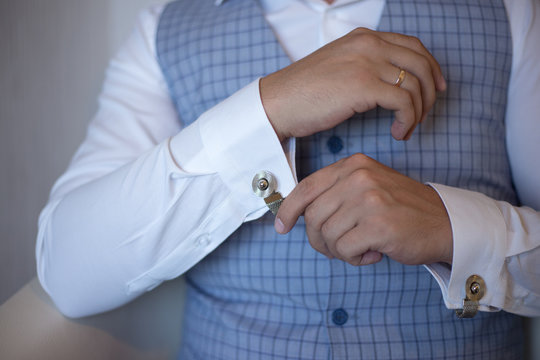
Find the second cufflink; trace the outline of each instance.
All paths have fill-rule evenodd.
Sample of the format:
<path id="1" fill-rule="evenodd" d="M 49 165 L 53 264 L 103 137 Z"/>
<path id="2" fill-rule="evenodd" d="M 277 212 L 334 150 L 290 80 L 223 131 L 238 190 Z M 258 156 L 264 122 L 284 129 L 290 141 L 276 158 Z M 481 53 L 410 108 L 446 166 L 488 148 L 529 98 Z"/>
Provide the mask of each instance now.
<path id="1" fill-rule="evenodd" d="M 252 181 L 252 188 L 254 193 L 258 196 L 264 198 L 266 204 L 273 214 L 276 215 L 283 200 L 282 195 L 278 192 L 276 192 L 277 186 L 277 181 L 274 175 L 267 171 L 260 171 L 256 173 Z"/>

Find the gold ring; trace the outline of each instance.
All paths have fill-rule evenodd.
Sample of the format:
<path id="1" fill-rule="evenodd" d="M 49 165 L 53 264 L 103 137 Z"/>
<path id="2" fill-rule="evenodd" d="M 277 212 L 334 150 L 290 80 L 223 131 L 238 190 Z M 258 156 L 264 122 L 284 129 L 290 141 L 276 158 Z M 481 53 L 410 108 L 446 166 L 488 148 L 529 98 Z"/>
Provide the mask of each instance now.
<path id="1" fill-rule="evenodd" d="M 406 71 L 404 69 L 400 69 L 400 72 L 397 79 L 396 80 L 393 85 L 397 87 L 400 87 L 404 81 L 404 80 L 406 76 Z"/>

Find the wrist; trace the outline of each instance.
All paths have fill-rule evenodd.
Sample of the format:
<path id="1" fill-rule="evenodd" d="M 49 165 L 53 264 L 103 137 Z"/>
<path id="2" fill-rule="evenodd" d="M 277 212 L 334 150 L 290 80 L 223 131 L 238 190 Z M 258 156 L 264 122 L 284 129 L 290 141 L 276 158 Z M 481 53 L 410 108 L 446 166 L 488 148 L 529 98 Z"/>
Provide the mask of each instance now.
<path id="1" fill-rule="evenodd" d="M 259 91 L 262 104 L 267 118 L 278 138 L 280 142 L 283 142 L 292 136 L 285 131 L 284 131 L 282 125 L 276 120 L 280 117 L 276 115 L 275 109 L 280 107 L 277 104 L 278 92 L 272 84 L 271 78 L 272 74 L 267 76 L 260 79 L 259 84 Z"/>
<path id="2" fill-rule="evenodd" d="M 449 216 L 443 201 L 436 190 L 431 185 L 425 185 L 425 189 L 429 189 L 429 193 L 432 198 L 432 203 L 436 205 L 438 210 L 436 211 L 438 219 L 437 222 L 437 236 L 439 256 L 439 262 L 443 262 L 452 265 L 453 259 L 453 240 L 452 229 Z"/>

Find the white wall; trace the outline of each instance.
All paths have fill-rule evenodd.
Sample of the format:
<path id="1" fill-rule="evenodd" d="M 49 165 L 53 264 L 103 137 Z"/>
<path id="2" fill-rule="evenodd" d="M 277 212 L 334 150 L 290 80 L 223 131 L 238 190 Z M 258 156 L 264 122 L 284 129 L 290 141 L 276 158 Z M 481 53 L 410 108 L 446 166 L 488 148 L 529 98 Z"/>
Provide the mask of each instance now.
<path id="1" fill-rule="evenodd" d="M 154 0 L 16 0 L 10 1 L 0 0 L 0 305 L 35 274 L 34 250 L 38 213 L 47 201 L 49 191 L 54 181 L 65 169 L 72 155 L 84 136 L 87 124 L 96 109 L 96 99 L 101 85 L 108 60 L 131 30 L 135 18 L 140 8 L 160 1 Z"/>

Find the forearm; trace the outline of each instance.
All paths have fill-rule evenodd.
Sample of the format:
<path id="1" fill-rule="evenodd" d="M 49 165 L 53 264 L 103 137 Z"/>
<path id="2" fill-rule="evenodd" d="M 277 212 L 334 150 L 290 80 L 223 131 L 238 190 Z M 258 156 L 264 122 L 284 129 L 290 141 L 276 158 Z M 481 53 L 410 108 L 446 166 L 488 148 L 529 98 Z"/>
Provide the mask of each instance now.
<path id="1" fill-rule="evenodd" d="M 182 177 L 169 156 L 166 143 L 162 143 L 136 160 L 108 174 L 75 189 L 60 199 L 54 200 L 45 208 L 40 219 L 40 231 L 37 250 L 38 270 L 42 284 L 63 313 L 70 316 L 82 316 L 107 310 L 127 302 L 149 288 L 158 284 L 163 278 L 131 290 L 130 283 L 153 268 L 175 250 L 180 250 L 177 259 L 183 267 L 183 256 L 188 259 L 201 248 L 196 242 L 197 223 L 177 213 L 188 207 L 191 214 L 198 210 L 189 204 L 191 192 L 187 191 L 187 185 L 194 191 L 211 188 L 217 183 L 215 173 L 202 178 Z M 210 207 L 217 202 L 223 202 L 227 194 L 223 193 L 210 200 L 213 204 L 204 204 Z"/>
<path id="2" fill-rule="evenodd" d="M 39 274 L 43 285 L 63 313 L 70 316 L 83 316 L 108 310 L 121 305 L 166 280 L 176 277 L 192 266 L 219 244 L 237 227 L 244 221 L 245 211 L 223 184 L 218 174 L 187 174 L 177 168 L 169 156 L 166 141 L 132 162 L 111 173 L 71 191 L 65 197 L 49 204 L 41 216 L 38 255 Z"/>
<path id="3" fill-rule="evenodd" d="M 112 163 L 113 152 L 107 150 L 102 154 L 93 153 L 95 163 L 83 161 L 84 156 L 78 156 L 75 162 L 56 187 L 50 202 L 41 216 L 37 250 L 38 270 L 43 286 L 51 295 L 61 310 L 70 316 L 81 316 L 110 309 L 126 302 L 166 280 L 178 276 L 195 264 L 222 242 L 244 222 L 261 216 L 267 210 L 263 201 L 252 194 L 251 179 L 257 171 L 264 169 L 274 173 L 280 181 L 279 188 L 285 195 L 295 184 L 288 157 L 263 113 L 256 81 L 206 112 L 195 122 L 168 140 L 163 141 L 132 160 L 110 171 L 106 171 L 107 156 Z M 238 116 L 239 103 L 248 116 Z M 81 177 L 88 181 L 74 187 Z M 227 130 L 221 126 L 225 120 L 229 120 Z M 93 147 L 87 141 L 80 152 L 84 153 L 84 147 Z"/>

